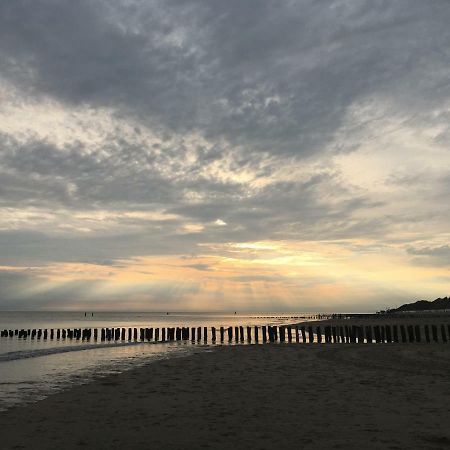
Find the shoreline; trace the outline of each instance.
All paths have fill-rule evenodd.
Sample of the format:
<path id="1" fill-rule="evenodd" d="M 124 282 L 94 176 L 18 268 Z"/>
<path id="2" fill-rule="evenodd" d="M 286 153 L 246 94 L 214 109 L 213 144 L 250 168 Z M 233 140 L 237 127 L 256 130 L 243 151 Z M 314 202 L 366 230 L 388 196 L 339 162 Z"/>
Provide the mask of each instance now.
<path id="1" fill-rule="evenodd" d="M 291 344 L 209 346 L 189 356 L 156 361 L 122 373 L 99 378 L 94 381 L 51 396 L 36 403 L 16 407 L 0 413 L 2 432 L 0 445 L 3 449 L 22 448 L 44 449 L 55 448 L 132 449 L 139 448 L 199 449 L 203 448 L 226 449 L 256 448 L 267 449 L 282 446 L 313 448 L 441 448 L 450 446 L 450 433 L 447 428 L 450 360 L 450 344 L 333 345 L 311 346 Z"/>

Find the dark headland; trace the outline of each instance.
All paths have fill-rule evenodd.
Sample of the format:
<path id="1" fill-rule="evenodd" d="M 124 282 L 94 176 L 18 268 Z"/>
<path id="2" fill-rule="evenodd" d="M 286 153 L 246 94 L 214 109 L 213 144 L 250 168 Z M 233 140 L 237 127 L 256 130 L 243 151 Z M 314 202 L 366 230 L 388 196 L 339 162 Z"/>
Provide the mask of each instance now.
<path id="1" fill-rule="evenodd" d="M 405 304 L 397 308 L 386 310 L 387 313 L 405 312 L 424 311 L 439 311 L 450 310 L 450 297 L 444 297 L 442 298 L 438 298 L 433 301 L 421 300 L 411 303 Z"/>

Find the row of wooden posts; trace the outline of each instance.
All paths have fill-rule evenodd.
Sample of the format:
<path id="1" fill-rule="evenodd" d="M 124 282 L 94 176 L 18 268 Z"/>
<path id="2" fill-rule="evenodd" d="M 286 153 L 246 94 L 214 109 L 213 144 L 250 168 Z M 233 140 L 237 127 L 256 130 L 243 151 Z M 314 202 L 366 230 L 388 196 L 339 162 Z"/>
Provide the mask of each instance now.
<path id="1" fill-rule="evenodd" d="M 0 336 L 4 337 L 26 339 L 62 339 L 114 341 L 148 341 L 156 342 L 179 341 L 207 342 L 210 338 L 212 343 L 235 342 L 261 343 L 272 342 L 321 343 L 348 343 L 445 342 L 450 341 L 450 324 L 438 326 L 434 325 L 418 325 L 334 326 L 301 326 L 293 325 L 271 326 L 243 326 L 212 328 L 202 327 L 142 328 L 115 328 L 53 329 L 30 329 L 0 330 Z"/>

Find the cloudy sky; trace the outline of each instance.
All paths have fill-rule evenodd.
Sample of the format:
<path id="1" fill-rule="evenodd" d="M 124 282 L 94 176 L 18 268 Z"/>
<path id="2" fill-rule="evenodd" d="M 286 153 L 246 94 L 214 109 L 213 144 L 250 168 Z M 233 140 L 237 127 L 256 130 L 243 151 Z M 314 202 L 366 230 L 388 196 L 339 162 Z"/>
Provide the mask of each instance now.
<path id="1" fill-rule="evenodd" d="M 0 309 L 73 309 L 331 311 L 371 311 L 421 298 L 430 299 L 450 294 L 450 2 L 446 0 L 226 0 L 1 0 L 0 5 Z"/>

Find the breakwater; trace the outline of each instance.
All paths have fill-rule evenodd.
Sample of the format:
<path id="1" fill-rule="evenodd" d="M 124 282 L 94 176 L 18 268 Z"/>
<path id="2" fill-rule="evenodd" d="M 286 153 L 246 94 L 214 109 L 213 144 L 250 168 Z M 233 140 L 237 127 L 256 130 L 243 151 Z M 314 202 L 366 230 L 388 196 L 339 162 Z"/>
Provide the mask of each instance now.
<path id="1" fill-rule="evenodd" d="M 450 342 L 450 324 L 387 325 L 338 325 L 314 326 L 286 325 L 210 327 L 172 327 L 154 328 L 150 327 L 130 328 L 81 328 L 23 329 L 4 329 L 0 331 L 0 337 L 10 339 L 51 340 L 104 341 L 164 342 L 183 341 L 197 343 L 252 343 L 256 344 L 265 343 L 332 344 L 355 343 L 365 344 L 378 343 Z"/>

